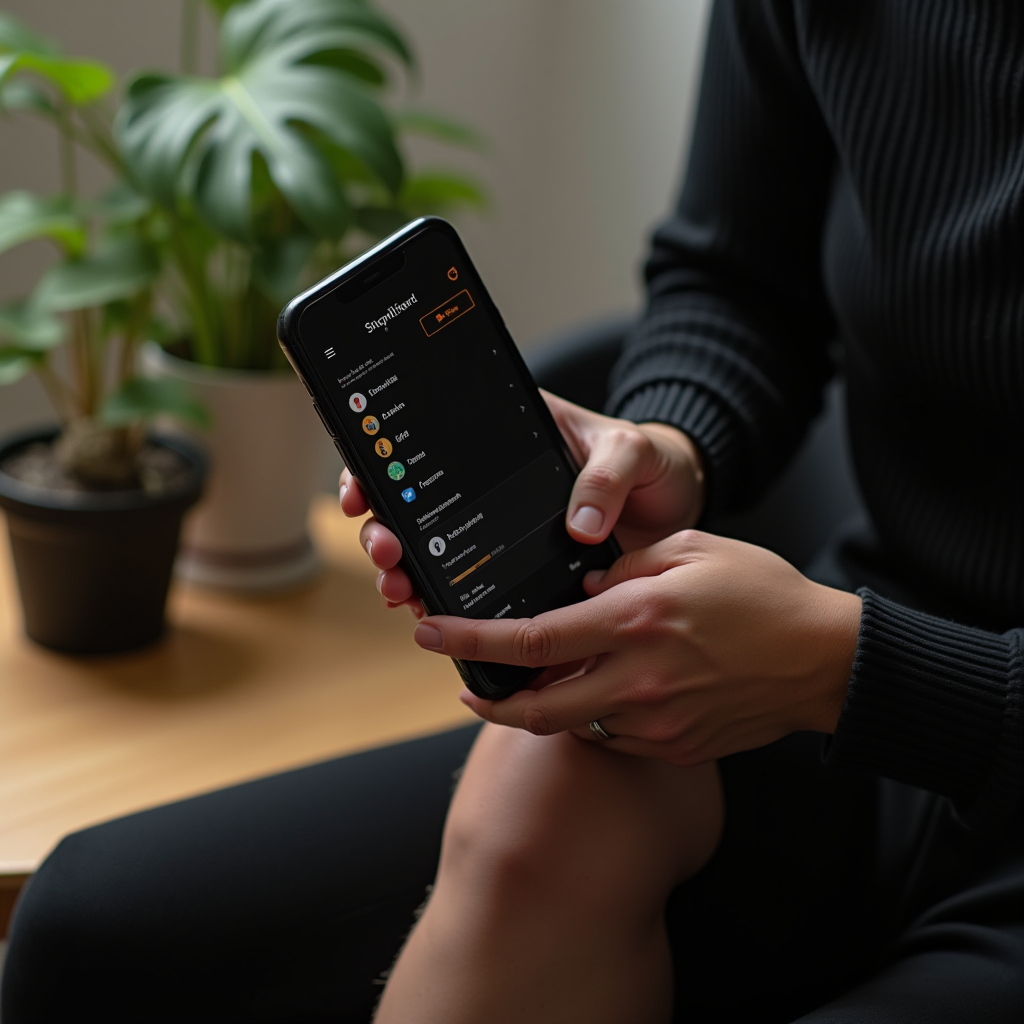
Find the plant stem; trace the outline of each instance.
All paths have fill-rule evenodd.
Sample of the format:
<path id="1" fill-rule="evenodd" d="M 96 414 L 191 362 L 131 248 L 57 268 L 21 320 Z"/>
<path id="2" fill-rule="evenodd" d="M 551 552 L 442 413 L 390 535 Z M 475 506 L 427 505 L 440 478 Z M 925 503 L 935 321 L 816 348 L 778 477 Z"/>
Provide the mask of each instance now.
<path id="1" fill-rule="evenodd" d="M 91 354 L 87 334 L 84 312 L 80 310 L 70 313 L 72 332 L 70 348 L 70 357 L 72 361 L 72 378 L 77 384 L 75 407 L 71 416 L 88 416 L 92 413 L 93 396 L 94 392 Z"/>
<path id="2" fill-rule="evenodd" d="M 247 368 L 251 361 L 250 347 L 248 333 L 248 315 L 249 281 L 251 274 L 251 260 L 248 252 L 242 245 L 229 245 L 225 252 L 226 262 L 225 271 L 225 306 L 231 312 L 227 332 L 230 346 L 229 363 L 233 368 Z"/>
<path id="3" fill-rule="evenodd" d="M 135 298 L 128 323 L 122 336 L 118 373 L 117 386 L 122 385 L 136 374 L 136 357 L 141 333 L 148 319 L 151 306 L 152 293 L 148 291 Z"/>
<path id="4" fill-rule="evenodd" d="M 77 325 L 77 333 L 81 349 L 82 372 L 81 393 L 81 403 L 83 416 L 93 417 L 97 411 L 100 390 L 99 385 L 99 368 L 96 366 L 99 354 L 96 350 L 93 335 L 94 322 L 89 310 L 79 310 L 74 313 Z"/>
<path id="5" fill-rule="evenodd" d="M 181 28 L 180 59 L 181 70 L 183 74 L 195 74 L 197 67 L 199 16 L 199 5 L 198 0 L 183 0 Z"/>
<path id="6" fill-rule="evenodd" d="M 73 401 L 66 386 L 50 365 L 48 358 L 35 366 L 35 372 L 49 399 L 61 423 L 65 425 L 72 416 Z"/>
<path id="7" fill-rule="evenodd" d="M 78 132 L 75 136 L 77 140 L 90 148 L 94 154 L 103 159 L 115 173 L 122 174 L 124 170 L 123 162 L 111 136 L 109 126 L 93 109 L 86 107 L 77 111 L 85 127 L 85 132 Z"/>
<path id="8" fill-rule="evenodd" d="M 172 220 L 170 238 L 181 280 L 184 286 L 191 317 L 193 355 L 196 361 L 205 365 L 219 365 L 214 323 L 211 312 L 205 272 L 205 268 L 194 260 L 186 238 Z"/>

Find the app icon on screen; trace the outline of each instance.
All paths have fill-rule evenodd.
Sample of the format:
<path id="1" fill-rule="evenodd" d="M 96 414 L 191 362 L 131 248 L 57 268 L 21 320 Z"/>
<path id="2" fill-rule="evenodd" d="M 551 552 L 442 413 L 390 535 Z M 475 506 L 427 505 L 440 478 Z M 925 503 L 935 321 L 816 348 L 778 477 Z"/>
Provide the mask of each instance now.
<path id="1" fill-rule="evenodd" d="M 349 399 L 349 405 L 351 410 L 355 412 L 362 412 L 366 407 L 366 396 L 360 393 L 353 393 Z"/>
<path id="2" fill-rule="evenodd" d="M 382 437 L 377 440 L 374 445 L 375 450 L 380 457 L 385 458 L 390 457 L 392 450 L 392 444 L 390 440 Z"/>
<path id="3" fill-rule="evenodd" d="M 388 464 L 387 471 L 389 476 L 392 480 L 399 481 L 405 476 L 405 468 L 401 462 L 395 461 Z"/>
<path id="4" fill-rule="evenodd" d="M 416 493 L 413 487 L 409 487 L 401 492 L 403 498 L 407 503 L 413 501 L 416 497 Z"/>
<path id="5" fill-rule="evenodd" d="M 362 428 L 366 433 L 371 435 L 376 433 L 380 427 L 378 420 L 372 416 L 366 416 L 362 422 Z"/>
<path id="6" fill-rule="evenodd" d="M 435 556 L 439 556 L 443 554 L 446 548 L 445 540 L 440 536 L 436 536 L 431 538 L 428 543 L 428 547 L 431 553 Z"/>

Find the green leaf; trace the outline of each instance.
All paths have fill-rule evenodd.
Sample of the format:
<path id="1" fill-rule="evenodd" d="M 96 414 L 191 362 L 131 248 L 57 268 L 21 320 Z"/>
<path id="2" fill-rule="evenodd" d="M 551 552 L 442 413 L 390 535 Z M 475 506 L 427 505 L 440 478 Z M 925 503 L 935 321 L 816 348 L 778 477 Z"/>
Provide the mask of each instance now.
<path id="1" fill-rule="evenodd" d="M 32 71 L 60 90 L 72 105 L 81 106 L 93 102 L 110 91 L 115 81 L 113 73 L 107 66 L 97 62 L 76 60 L 60 57 L 42 56 L 23 52 L 0 57 L 0 83 L 19 70 Z"/>
<path id="2" fill-rule="evenodd" d="M 56 115 L 56 108 L 47 93 L 34 83 L 24 79 L 14 79 L 0 83 L 0 109 L 15 111 L 25 111 L 49 117 Z"/>
<path id="3" fill-rule="evenodd" d="M 32 298 L 42 309 L 59 312 L 90 308 L 138 294 L 153 283 L 159 268 L 156 256 L 150 247 L 134 239 L 126 238 L 109 242 L 94 255 L 56 265 L 44 273 Z"/>
<path id="4" fill-rule="evenodd" d="M 246 2 L 246 0 L 207 0 L 208 5 L 220 18 L 232 7 L 239 3 Z"/>
<path id="5" fill-rule="evenodd" d="M 100 419 L 109 425 L 116 426 L 153 418 L 158 415 L 166 414 L 202 427 L 210 426 L 210 416 L 205 406 L 193 396 L 184 382 L 168 378 L 154 379 L 137 377 L 125 381 L 118 390 L 107 397 L 100 410 Z"/>
<path id="6" fill-rule="evenodd" d="M 337 239 L 347 228 L 351 212 L 343 189 L 318 139 L 350 151 L 395 195 L 402 185 L 403 169 L 390 120 L 356 75 L 324 56 L 373 48 L 411 65 L 412 58 L 400 37 L 382 16 L 357 0 L 252 0 L 229 9 L 221 28 L 222 63 L 229 73 L 217 80 L 154 74 L 140 76 L 130 84 L 127 99 L 116 124 L 116 133 L 131 174 L 146 193 L 173 210 L 180 202 L 196 210 L 216 231 L 245 243 L 254 241 L 254 159 L 264 160 L 271 181 L 306 228 L 320 238 Z"/>
<path id="7" fill-rule="evenodd" d="M 33 72 L 58 89 L 74 105 L 85 105 L 108 93 L 116 80 L 110 68 L 98 62 L 64 57 L 56 46 L 30 30 L 10 15 L 0 13 L 0 84 L 6 97 L 10 86 L 4 82 L 17 71 Z"/>
<path id="8" fill-rule="evenodd" d="M 28 353 L 13 347 L 8 348 L 0 348 L 0 385 L 6 385 L 14 383 L 31 371 L 39 360 L 38 354 Z"/>
<path id="9" fill-rule="evenodd" d="M 316 245 L 316 238 L 303 232 L 258 248 L 253 258 L 252 268 L 255 279 L 263 292 L 276 303 L 283 304 L 296 290 L 301 276 Z"/>
<path id="10" fill-rule="evenodd" d="M 472 129 L 460 123 L 430 112 L 408 110 L 393 116 L 394 124 L 399 131 L 422 135 L 444 142 L 484 151 L 488 145 L 481 135 Z"/>
<path id="11" fill-rule="evenodd" d="M 414 67 L 414 58 L 403 38 L 385 17 L 360 0 L 252 0 L 231 10 L 225 20 L 221 37 L 224 66 L 229 72 L 238 70 L 252 59 L 273 54 L 276 46 L 292 52 L 289 60 L 308 60 L 331 51 L 369 47 L 389 52 L 407 67 Z"/>
<path id="12" fill-rule="evenodd" d="M 365 232 L 375 238 L 381 238 L 394 232 L 411 219 L 409 215 L 404 210 L 393 207 L 377 206 L 366 206 L 355 210 L 355 222 Z"/>
<path id="13" fill-rule="evenodd" d="M 487 207 L 487 197 L 480 187 L 470 179 L 446 172 L 424 172 L 407 180 L 399 197 L 399 205 L 411 215 L 416 216 L 431 213 L 440 213 L 453 208 L 468 206 L 481 210 Z"/>
<path id="14" fill-rule="evenodd" d="M 12 303 L 0 308 L 0 337 L 6 338 L 15 346 L 27 352 L 45 352 L 62 343 L 65 337 L 65 326 L 62 320 L 31 300 Z"/>
<path id="15" fill-rule="evenodd" d="M 381 65 L 366 55 L 354 50 L 338 50 L 314 56 L 303 62 L 308 65 L 316 65 L 330 67 L 343 71 L 377 88 L 383 88 L 387 83 L 387 76 Z"/>
<path id="16" fill-rule="evenodd" d="M 60 55 L 57 47 L 41 36 L 33 32 L 19 20 L 4 12 L 0 12 L 0 53 L 15 53 L 23 51 L 40 55 Z"/>
<path id="17" fill-rule="evenodd" d="M 136 190 L 128 182 L 118 182 L 94 200 L 84 205 L 86 211 L 103 219 L 106 223 L 114 225 L 128 224 L 139 220 L 148 214 L 152 209 L 151 201 Z"/>
<path id="18" fill-rule="evenodd" d="M 52 238 L 67 252 L 73 255 L 81 253 L 86 241 L 85 225 L 74 209 L 72 202 L 64 197 L 43 198 L 24 191 L 13 191 L 0 198 L 0 253 L 22 243 L 41 238 Z"/>

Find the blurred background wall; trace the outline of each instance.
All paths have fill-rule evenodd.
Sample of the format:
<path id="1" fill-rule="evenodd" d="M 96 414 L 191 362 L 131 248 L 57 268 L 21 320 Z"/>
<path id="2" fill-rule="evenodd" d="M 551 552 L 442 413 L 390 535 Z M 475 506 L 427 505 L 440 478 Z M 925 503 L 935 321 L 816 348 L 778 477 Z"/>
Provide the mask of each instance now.
<path id="1" fill-rule="evenodd" d="M 460 153 L 420 145 L 413 154 L 418 165 L 460 166 L 484 182 L 492 198 L 492 210 L 482 218 L 466 214 L 457 224 L 516 340 L 525 350 L 558 329 L 609 313 L 639 307 L 639 269 L 649 230 L 667 208 L 679 176 L 694 99 L 708 3 L 698 0 L 380 0 L 407 32 L 421 63 L 421 85 L 407 93 L 406 102 L 457 118 L 476 128 L 490 143 L 486 154 Z M 0 0 L 0 6 L 58 42 L 71 54 L 99 58 L 123 73 L 145 67 L 176 68 L 179 48 L 179 0 Z M 46 128 L 0 117 L 0 193 L 16 187 L 57 188 L 56 147 Z M 30 379 L 0 390 L 0 433 L 53 418 L 37 385 Z M 47 260 L 43 245 L 0 255 L 0 302 L 26 290 Z M 97 168 L 84 168 L 85 188 L 102 184 Z M 201 63 L 211 69 L 214 53 L 208 33 Z"/>

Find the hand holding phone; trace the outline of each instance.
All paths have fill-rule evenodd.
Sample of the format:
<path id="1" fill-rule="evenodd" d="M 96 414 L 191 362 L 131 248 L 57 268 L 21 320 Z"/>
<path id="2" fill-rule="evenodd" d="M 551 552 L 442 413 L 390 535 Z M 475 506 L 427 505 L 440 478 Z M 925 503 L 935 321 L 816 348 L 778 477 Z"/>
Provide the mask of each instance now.
<path id="1" fill-rule="evenodd" d="M 703 501 L 703 475 L 698 454 L 692 442 L 674 427 L 658 423 L 637 425 L 603 416 L 542 391 L 541 393 L 577 462 L 583 467 L 573 487 L 566 515 L 566 531 L 581 543 L 600 543 L 614 530 L 625 552 L 652 544 L 678 530 L 692 526 L 699 518 Z M 401 541 L 386 527 L 370 517 L 364 524 L 359 539 L 380 572 L 377 587 L 391 606 L 407 604 L 421 617 L 422 609 L 412 583 L 399 564 L 402 557 Z M 356 480 L 346 468 L 340 479 L 342 511 L 353 518 L 364 515 L 370 508 Z"/>

